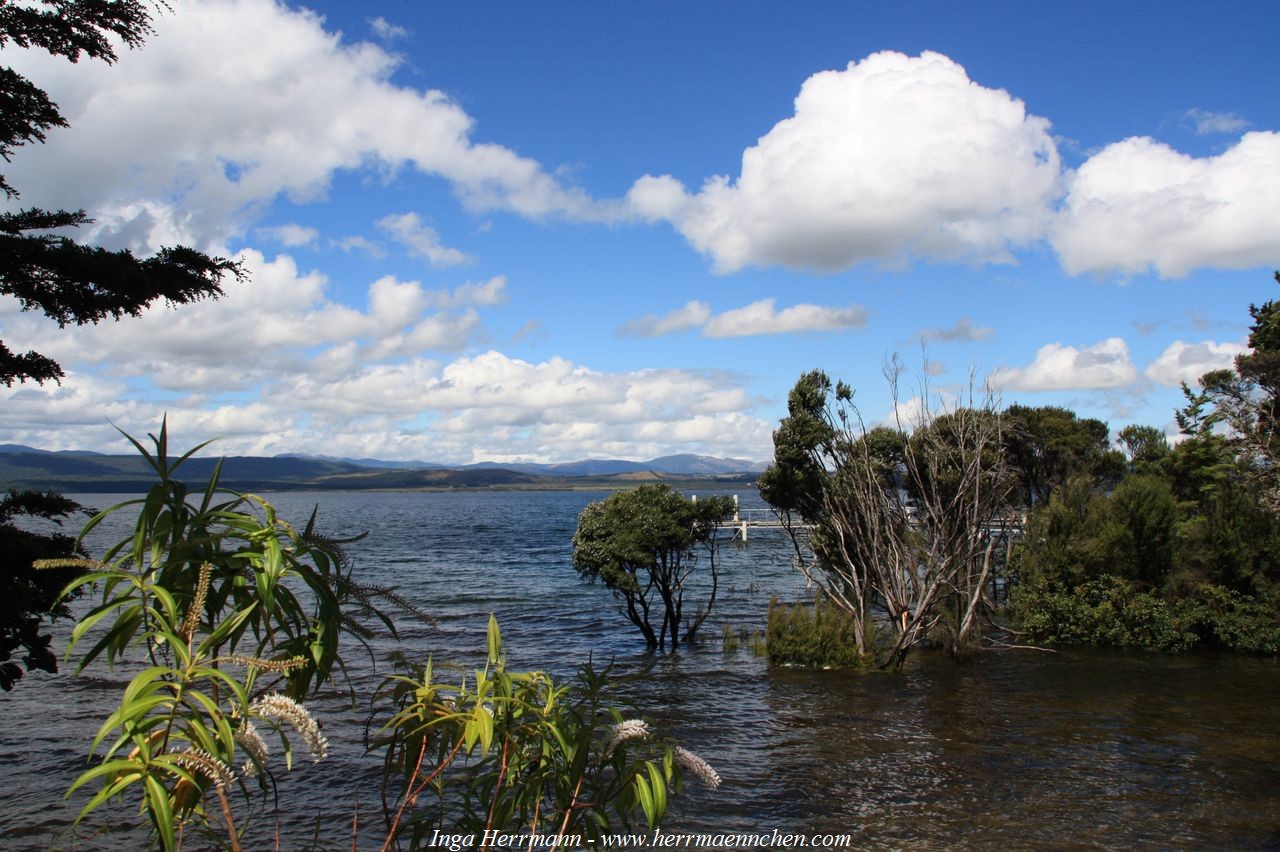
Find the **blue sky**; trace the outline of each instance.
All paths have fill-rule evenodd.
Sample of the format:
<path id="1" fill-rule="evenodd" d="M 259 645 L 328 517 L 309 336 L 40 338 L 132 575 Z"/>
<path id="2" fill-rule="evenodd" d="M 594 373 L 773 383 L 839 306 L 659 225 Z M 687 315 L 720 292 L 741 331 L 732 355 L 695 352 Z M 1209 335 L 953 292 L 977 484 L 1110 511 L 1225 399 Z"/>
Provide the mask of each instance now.
<path id="1" fill-rule="evenodd" d="M 61 385 L 0 387 L 0 442 L 124 451 L 113 423 L 135 434 L 155 429 L 165 411 L 180 444 L 221 436 L 216 452 L 302 452 L 453 462 L 648 457 L 680 451 L 765 460 L 789 387 L 815 366 L 850 382 L 869 425 L 894 416 L 882 365 L 897 352 L 907 366 L 897 405 L 904 417 L 951 404 L 973 375 L 1007 403 L 1066 405 L 1118 428 L 1137 421 L 1172 430 L 1179 382 L 1228 363 L 1246 340 L 1248 305 L 1279 296 L 1270 274 L 1280 263 L 1280 108 L 1274 3 L 828 3 L 286 4 L 255 0 L 177 2 L 146 46 L 111 67 L 6 50 L 2 59 L 50 90 L 72 126 L 17 155 L 5 172 L 28 204 L 86 209 L 97 219 L 86 238 L 144 253 L 178 241 L 243 259 L 254 280 L 217 301 L 97 327 L 65 330 L 0 300 L 0 332 L 11 348 L 32 347 L 58 358 L 69 373 Z"/>

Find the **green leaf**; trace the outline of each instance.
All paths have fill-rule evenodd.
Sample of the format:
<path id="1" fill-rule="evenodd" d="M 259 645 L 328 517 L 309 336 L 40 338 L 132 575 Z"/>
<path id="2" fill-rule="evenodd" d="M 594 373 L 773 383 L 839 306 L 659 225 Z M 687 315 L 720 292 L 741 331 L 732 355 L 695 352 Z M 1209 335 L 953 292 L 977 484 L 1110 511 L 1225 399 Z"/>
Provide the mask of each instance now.
<path id="1" fill-rule="evenodd" d="M 140 766 L 136 760 L 128 759 L 118 759 L 104 762 L 82 773 L 72 784 L 64 795 L 64 799 L 68 797 L 77 789 L 93 779 L 104 775 L 125 772 L 131 769 L 135 770 L 137 775 L 141 778 Z"/>
<path id="2" fill-rule="evenodd" d="M 638 774 L 633 778 L 633 788 L 648 823 L 652 828 L 656 823 L 656 815 L 654 798 L 648 781 L 645 776 Z"/>
<path id="3" fill-rule="evenodd" d="M 67 656 L 70 656 L 71 651 L 85 633 L 95 625 L 106 615 L 114 610 L 124 606 L 134 598 L 128 594 L 124 594 L 114 598 L 110 601 L 98 606 L 82 617 L 73 630 L 68 646 Z"/>
<path id="4" fill-rule="evenodd" d="M 499 661 L 501 650 L 501 634 L 495 617 L 491 612 L 487 629 L 488 663 L 495 666 Z"/>
<path id="5" fill-rule="evenodd" d="M 164 849 L 171 850 L 175 848 L 174 825 L 173 815 L 168 791 L 154 775 L 147 775 L 145 781 L 146 790 L 145 797 L 145 803 L 160 837 Z"/>
<path id="6" fill-rule="evenodd" d="M 129 786 L 145 777 L 144 773 L 138 769 L 133 761 L 122 760 L 99 766 L 81 775 L 67 792 L 67 796 L 84 783 L 100 775 L 118 771 L 123 773 L 106 785 L 93 796 L 81 810 L 75 822 L 79 823 L 83 818 L 104 802 L 116 796 Z M 124 771 L 132 767 L 135 771 Z"/>
<path id="7" fill-rule="evenodd" d="M 207 652 L 227 641 L 230 636 L 241 628 L 247 619 L 251 617 L 259 607 L 256 602 L 236 612 L 230 617 L 222 620 L 220 624 L 201 642 L 201 650 Z"/>
<path id="8" fill-rule="evenodd" d="M 649 828 L 655 828 L 660 823 L 664 816 L 667 802 L 666 781 L 658 767 L 652 761 L 646 761 L 650 782 L 654 815 L 650 816 L 646 813 L 649 818 Z"/>
<path id="9" fill-rule="evenodd" d="M 492 743 L 494 732 L 494 717 L 483 704 L 478 704 L 475 715 L 478 734 L 483 754 L 488 754 Z"/>

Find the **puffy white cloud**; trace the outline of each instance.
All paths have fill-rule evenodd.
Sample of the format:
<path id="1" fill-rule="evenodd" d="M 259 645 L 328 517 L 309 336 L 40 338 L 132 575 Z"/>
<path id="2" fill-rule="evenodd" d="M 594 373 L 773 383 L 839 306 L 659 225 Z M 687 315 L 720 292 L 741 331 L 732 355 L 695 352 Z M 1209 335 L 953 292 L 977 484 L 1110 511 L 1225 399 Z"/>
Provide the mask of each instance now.
<path id="1" fill-rule="evenodd" d="M 1010 250 L 1038 239 L 1047 225 L 1059 182 L 1059 157 L 1046 120 L 1027 114 L 1024 104 L 1004 91 L 986 88 L 970 80 L 962 67 L 941 54 L 925 53 L 916 58 L 886 51 L 808 78 L 796 99 L 794 116 L 782 121 L 743 154 L 740 177 L 713 176 L 694 194 L 670 176 L 645 176 L 634 184 L 626 199 L 632 215 L 649 220 L 669 219 L 696 248 L 711 257 L 718 272 L 731 272 L 749 264 L 837 270 L 868 260 L 894 264 L 910 257 L 971 261 L 1010 261 Z"/>
<path id="2" fill-rule="evenodd" d="M 701 327 L 703 337 L 720 338 L 835 330 L 864 327 L 868 313 L 860 306 L 837 307 L 801 304 L 778 310 L 774 299 L 763 299 L 745 306 L 715 315 L 705 302 L 693 301 L 665 315 L 646 315 L 628 322 L 617 330 L 621 336 L 655 337 Z"/>
<path id="3" fill-rule="evenodd" d="M 451 291 L 432 290 L 427 292 L 428 305 L 441 310 L 472 305 L 489 307 L 504 304 L 507 300 L 506 286 L 507 280 L 506 275 L 499 275 L 484 281 L 466 283 Z"/>
<path id="4" fill-rule="evenodd" d="M 949 327 L 927 329 L 919 333 L 918 338 L 923 341 L 954 342 L 960 341 L 971 342 L 989 339 L 995 334 L 994 329 L 988 326 L 975 326 L 970 318 L 966 316 L 959 319 Z"/>
<path id="5" fill-rule="evenodd" d="M 1190 343 L 1179 340 L 1169 345 L 1159 357 L 1146 368 L 1145 375 L 1156 383 L 1169 386 L 1176 386 L 1184 382 L 1193 386 L 1201 376 L 1212 370 L 1232 368 L 1236 356 L 1246 351 L 1246 347 L 1238 343 L 1205 341 L 1198 343 Z"/>
<path id="6" fill-rule="evenodd" d="M 680 181 L 669 175 L 658 177 L 646 175 L 635 181 L 625 199 L 628 209 L 636 216 L 648 222 L 674 221 L 689 201 L 684 185 Z"/>
<path id="7" fill-rule="evenodd" d="M 712 338 L 722 338 L 758 335 L 826 331 L 863 327 L 867 320 L 867 311 L 859 305 L 838 308 L 808 304 L 800 304 L 777 310 L 775 300 L 770 298 L 714 316 L 704 326 L 703 335 Z"/>
<path id="8" fill-rule="evenodd" d="M 1223 154 L 1196 159 L 1149 138 L 1131 138 L 1108 146 L 1083 164 L 1070 178 L 1068 193 L 1050 238 L 1069 274 L 1139 273 L 1151 267 L 1163 277 L 1180 277 L 1199 267 L 1246 268 L 1273 263 L 1280 254 L 1280 230 L 1276 226 L 1276 211 L 1280 209 L 1280 132 L 1251 132 Z"/>
<path id="9" fill-rule="evenodd" d="M 412 212 L 385 216 L 377 222 L 378 227 L 388 234 L 392 239 L 406 248 L 413 255 L 427 260 L 432 267 L 443 267 L 467 263 L 471 260 L 464 252 L 443 245 L 435 229 L 422 223 L 419 214 Z"/>
<path id="10" fill-rule="evenodd" d="M 254 250 L 243 255 L 251 282 L 225 282 L 223 298 L 185 306 L 176 312 L 154 307 L 140 317 L 65 331 L 43 317 L 32 313 L 6 315 L 2 333 L 8 345 L 33 348 L 66 364 L 95 365 L 116 375 L 150 380 L 163 389 L 211 394 L 239 391 L 297 374 L 327 378 L 351 370 L 357 363 L 463 349 L 481 333 L 481 322 L 475 310 L 456 310 L 501 302 L 506 278 L 464 285 L 452 291 L 424 289 L 420 283 L 386 276 L 371 283 L 363 311 L 330 300 L 328 279 L 318 271 L 301 272 L 291 257 L 282 255 L 270 260 Z M 4 297 L 0 304 L 12 304 L 14 300 Z"/>
<path id="11" fill-rule="evenodd" d="M 988 382 L 995 388 L 1032 391 L 1117 388 L 1134 382 L 1139 376 L 1131 361 L 1127 345 L 1122 338 L 1114 337 L 1082 349 L 1057 343 L 1040 347 L 1032 364 L 1024 368 L 1001 368 L 992 373 Z"/>
<path id="12" fill-rule="evenodd" d="M 6 173 L 29 205 L 88 209 L 99 219 L 98 236 L 106 242 L 145 247 L 172 235 L 152 234 L 159 220 L 180 238 L 208 246 L 241 229 L 256 210 L 282 194 L 300 203 L 323 197 L 335 172 L 374 166 L 389 174 L 405 166 L 448 180 L 463 203 L 476 210 L 503 209 L 534 218 L 556 215 L 588 219 L 602 213 L 582 191 L 566 186 L 536 162 L 497 144 L 473 141 L 471 117 L 443 92 L 402 87 L 389 79 L 402 59 L 369 42 L 352 43 L 327 30 L 318 14 L 267 0 L 192 0 L 175 13 L 156 15 L 155 34 L 141 51 L 124 51 L 114 68 L 86 60 L 76 64 L 10 46 L 4 50 L 5 61 L 49 91 L 72 127 L 50 133 L 47 144 L 21 148 Z"/>
<path id="13" fill-rule="evenodd" d="M 749 413 L 754 404 L 735 375 L 687 370 L 596 371 L 558 356 L 534 363 L 491 351 L 443 362 L 418 358 L 380 363 L 336 361 L 345 369 L 338 375 L 325 375 L 311 360 L 304 368 L 279 367 L 232 400 L 207 400 L 198 389 L 171 401 L 170 423 L 177 442 L 185 446 L 215 435 L 227 436 L 214 449 L 226 453 L 302 452 L 431 460 L 458 463 L 494 459 L 561 461 L 603 456 L 645 458 L 677 451 L 751 458 L 767 458 L 771 448 L 771 424 Z M 154 430 L 164 409 L 162 402 L 120 402 L 127 395 L 123 379 L 73 373 L 64 387 L 0 389 L 0 428 L 12 441 L 47 446 L 52 433 L 63 447 L 118 449 L 108 418 L 134 434 Z"/>

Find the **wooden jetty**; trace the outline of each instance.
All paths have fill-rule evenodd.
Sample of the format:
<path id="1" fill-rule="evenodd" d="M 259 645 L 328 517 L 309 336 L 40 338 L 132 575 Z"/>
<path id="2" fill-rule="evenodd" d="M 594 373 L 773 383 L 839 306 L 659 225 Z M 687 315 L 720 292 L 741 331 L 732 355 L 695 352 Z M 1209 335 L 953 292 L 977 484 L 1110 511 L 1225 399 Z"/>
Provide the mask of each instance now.
<path id="1" fill-rule="evenodd" d="M 739 506 L 739 498 L 737 494 L 733 495 L 734 511 L 732 518 L 721 522 L 719 526 L 730 527 L 734 530 L 732 540 L 748 542 L 748 529 L 785 529 L 785 525 L 774 511 L 769 509 L 741 510 Z M 803 523 L 795 522 L 793 527 L 804 527 Z M 697 498 L 695 494 L 692 499 L 696 501 Z"/>
<path id="2" fill-rule="evenodd" d="M 732 541 L 748 542 L 750 529 L 772 529 L 783 530 L 787 526 L 772 509 L 740 510 L 739 505 L 739 496 L 733 495 L 734 513 L 731 519 L 721 522 L 720 527 L 731 527 L 733 531 Z M 1025 515 L 996 519 L 988 528 L 992 532 L 1015 538 L 1020 537 L 1026 520 Z M 792 522 L 792 528 L 805 528 L 809 525 L 798 522 Z M 697 499 L 695 494 L 692 499 Z"/>

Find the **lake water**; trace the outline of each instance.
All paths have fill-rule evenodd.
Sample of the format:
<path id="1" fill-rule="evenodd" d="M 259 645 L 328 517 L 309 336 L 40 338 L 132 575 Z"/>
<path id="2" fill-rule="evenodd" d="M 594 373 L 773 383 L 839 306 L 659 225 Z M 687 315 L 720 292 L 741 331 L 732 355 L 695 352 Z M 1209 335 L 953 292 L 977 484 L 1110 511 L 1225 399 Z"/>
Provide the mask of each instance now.
<path id="1" fill-rule="evenodd" d="M 390 584 L 436 619 L 435 626 L 405 624 L 400 648 L 412 657 L 474 663 L 482 653 L 487 616 L 498 616 L 512 669 L 543 668 L 567 677 L 581 660 L 614 661 L 617 703 L 638 707 L 658 728 L 709 760 L 725 779 L 715 792 L 690 783 L 669 809 L 669 831 L 852 833 L 859 847 L 930 848 L 1195 847 L 1280 848 L 1280 667 L 1276 660 L 1208 654 L 1179 657 L 1125 652 L 990 652 L 961 664 L 937 655 L 915 655 L 904 673 L 870 675 L 771 669 L 747 650 L 722 651 L 720 626 L 762 628 L 770 594 L 790 600 L 805 593 L 784 541 L 777 533 L 754 534 L 750 544 L 725 547 L 720 595 L 700 643 L 669 655 L 652 656 L 605 588 L 583 582 L 571 566 L 571 539 L 579 511 L 603 492 L 480 493 L 285 493 L 270 496 L 287 518 L 303 521 L 317 502 L 323 529 L 336 535 L 369 531 L 369 537 L 351 548 L 360 578 Z M 86 797 L 62 795 L 79 773 L 96 726 L 117 704 L 124 675 L 101 670 L 83 676 L 30 674 L 0 704 L 0 847 L 20 849 L 71 845 L 66 830 Z M 367 699 L 351 709 L 346 693 L 335 690 L 310 703 L 332 744 L 330 759 L 282 774 L 283 847 L 351 848 L 352 803 L 359 801 L 360 846 L 377 848 L 379 766 L 362 752 Z M 126 848 L 136 844 L 125 809 L 105 810 L 76 848 Z M 388 667 L 389 643 L 377 643 L 377 673 L 358 649 L 350 649 L 356 691 L 364 697 Z M 116 498 L 81 494 L 80 502 L 105 507 Z M 759 502 L 743 494 L 744 509 Z"/>

